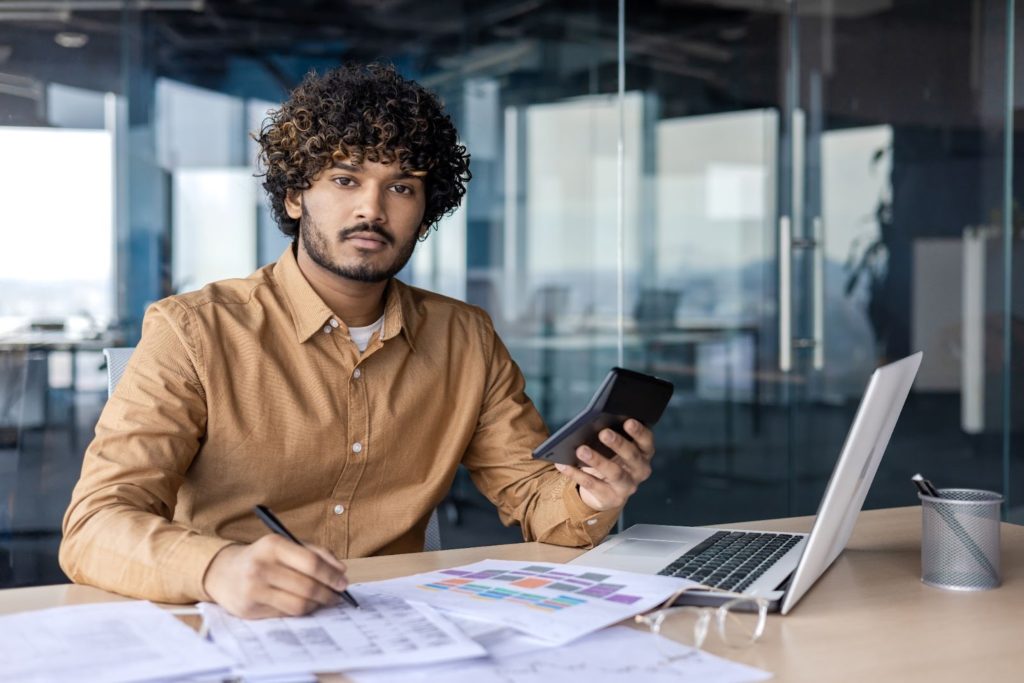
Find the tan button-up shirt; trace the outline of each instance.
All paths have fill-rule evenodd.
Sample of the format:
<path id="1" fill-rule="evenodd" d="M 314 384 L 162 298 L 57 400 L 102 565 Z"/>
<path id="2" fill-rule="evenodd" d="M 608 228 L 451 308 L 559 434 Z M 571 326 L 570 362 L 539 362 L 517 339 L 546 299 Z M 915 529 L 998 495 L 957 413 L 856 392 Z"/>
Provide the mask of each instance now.
<path id="1" fill-rule="evenodd" d="M 619 511 L 595 512 L 583 503 L 574 485 L 548 464 L 533 460 L 530 451 L 546 437 L 545 425 L 524 391 L 524 378 L 481 309 L 392 280 L 387 289 L 383 327 L 361 355 L 344 326 L 305 280 L 289 247 L 279 260 L 247 278 L 214 283 L 197 292 L 162 299 L 146 312 L 141 341 L 100 418 L 64 521 L 59 564 L 71 579 L 132 596 L 167 602 L 209 600 L 201 581 L 216 552 L 232 542 L 251 542 L 268 532 L 252 513 L 254 504 L 267 504 L 301 540 L 328 548 L 341 558 L 420 551 L 430 513 L 447 494 L 460 462 L 466 466 L 475 484 L 497 507 L 503 523 L 522 525 L 524 539 L 588 547 L 607 534 Z"/>

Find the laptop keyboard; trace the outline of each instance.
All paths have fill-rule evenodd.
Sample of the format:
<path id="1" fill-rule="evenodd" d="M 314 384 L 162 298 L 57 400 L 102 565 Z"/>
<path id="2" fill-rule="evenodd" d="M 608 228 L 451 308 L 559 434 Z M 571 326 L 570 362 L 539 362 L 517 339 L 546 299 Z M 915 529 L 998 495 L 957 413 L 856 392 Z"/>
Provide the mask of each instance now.
<path id="1" fill-rule="evenodd" d="M 748 587 L 803 537 L 798 535 L 758 532 L 734 532 L 720 531 L 694 547 L 663 569 L 658 574 L 684 578 L 696 581 L 704 585 L 740 593 Z"/>

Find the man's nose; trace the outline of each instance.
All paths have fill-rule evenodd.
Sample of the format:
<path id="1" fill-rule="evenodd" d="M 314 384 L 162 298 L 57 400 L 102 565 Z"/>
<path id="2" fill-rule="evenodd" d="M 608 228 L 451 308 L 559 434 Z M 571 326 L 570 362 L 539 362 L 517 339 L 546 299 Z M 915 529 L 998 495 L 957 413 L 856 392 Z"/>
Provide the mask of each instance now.
<path id="1" fill-rule="evenodd" d="M 357 220 L 371 223 L 385 223 L 387 218 L 382 195 L 380 190 L 368 185 L 359 194 L 358 202 L 355 211 L 355 217 Z"/>

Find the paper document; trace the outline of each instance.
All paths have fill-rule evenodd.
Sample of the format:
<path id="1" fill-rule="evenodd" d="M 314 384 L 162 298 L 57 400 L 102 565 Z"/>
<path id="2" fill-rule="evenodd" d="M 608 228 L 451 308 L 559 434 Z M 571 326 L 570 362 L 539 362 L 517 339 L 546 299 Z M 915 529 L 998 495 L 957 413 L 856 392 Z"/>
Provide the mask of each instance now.
<path id="1" fill-rule="evenodd" d="M 315 674 L 307 672 L 294 672 L 286 674 L 274 674 L 265 676 L 243 675 L 236 671 L 226 675 L 222 674 L 218 676 L 201 676 L 163 680 L 158 683 L 318 683 L 319 679 Z"/>
<path id="2" fill-rule="evenodd" d="M 544 640 L 553 645 L 562 644 L 657 606 L 683 587 L 696 584 L 685 579 L 563 564 L 487 560 L 470 565 L 360 585 L 364 589 L 398 596 L 411 601 L 422 601 L 442 610 L 514 628 L 531 637 Z"/>
<path id="3" fill-rule="evenodd" d="M 773 675 L 769 672 L 737 663 L 628 627 L 616 626 L 601 631 L 564 646 L 540 649 L 520 655 L 497 656 L 454 663 L 409 669 L 349 673 L 355 683 L 407 683 L 418 680 L 452 683 L 599 683 L 678 683 L 682 681 L 699 681 L 703 683 L 742 683 L 767 680 Z"/>
<path id="4" fill-rule="evenodd" d="M 151 603 L 131 601 L 71 606 L 0 616 L 0 681 L 30 681 L 85 680 L 96 682 L 143 681 L 229 671 L 231 660 L 177 619 Z"/>
<path id="5" fill-rule="evenodd" d="M 402 599 L 349 588 L 361 605 L 359 610 L 346 605 L 320 610 L 308 616 L 254 620 L 238 619 L 214 604 L 203 603 L 201 607 L 213 642 L 235 659 L 237 666 L 236 673 L 246 676 L 258 676 L 306 671 L 323 672 L 346 671 L 353 669 L 419 664 L 482 656 L 487 651 L 426 605 L 412 605 Z"/>
<path id="6" fill-rule="evenodd" d="M 484 647 L 488 654 L 492 656 L 508 656 L 520 654 L 534 650 L 552 647 L 550 642 L 532 638 L 515 629 L 491 622 L 486 622 L 468 618 L 451 612 L 447 612 L 443 615 L 465 634 Z"/>

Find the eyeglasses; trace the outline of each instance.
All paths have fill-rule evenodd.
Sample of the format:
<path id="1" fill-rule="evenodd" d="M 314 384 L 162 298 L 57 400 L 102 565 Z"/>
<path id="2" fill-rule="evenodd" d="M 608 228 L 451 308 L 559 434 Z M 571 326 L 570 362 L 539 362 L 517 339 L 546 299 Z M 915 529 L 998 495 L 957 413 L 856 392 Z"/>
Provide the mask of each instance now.
<path id="1" fill-rule="evenodd" d="M 764 632 L 767 621 L 768 600 L 758 597 L 736 597 L 716 608 L 706 608 L 686 606 L 664 607 L 653 612 L 636 616 L 635 621 L 648 627 L 653 634 L 662 636 L 664 631 L 671 633 L 671 639 L 694 648 L 701 648 L 714 621 L 715 630 L 723 643 L 729 647 L 738 648 L 748 647 L 759 640 Z M 669 606 L 685 591 L 681 591 L 666 602 Z M 660 648 L 663 640 L 658 638 Z M 677 650 L 671 650 L 674 657 Z"/>

